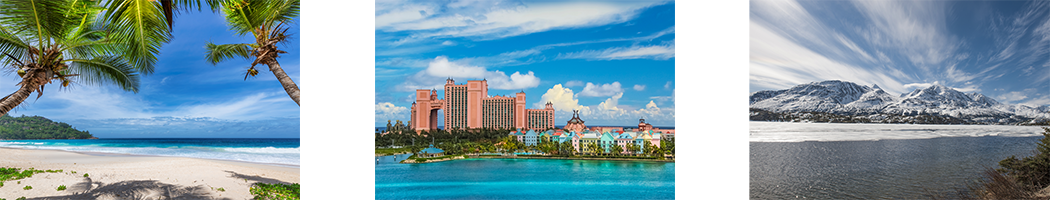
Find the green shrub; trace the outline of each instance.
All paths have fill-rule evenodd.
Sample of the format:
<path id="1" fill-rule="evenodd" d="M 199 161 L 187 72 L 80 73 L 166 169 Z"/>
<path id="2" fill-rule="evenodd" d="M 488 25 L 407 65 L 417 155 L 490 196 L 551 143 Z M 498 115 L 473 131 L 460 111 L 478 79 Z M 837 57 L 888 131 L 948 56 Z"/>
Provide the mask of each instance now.
<path id="1" fill-rule="evenodd" d="M 57 191 L 61 191 L 66 189 L 66 186 L 65 185 L 61 185 L 55 190 Z"/>
<path id="2" fill-rule="evenodd" d="M 298 183 L 292 184 L 275 184 L 255 183 L 250 189 L 250 193 L 255 197 L 252 199 L 261 200 L 269 199 L 278 200 L 300 200 L 300 186 Z"/>
<path id="3" fill-rule="evenodd" d="M 26 186 L 22 189 L 27 190 L 33 189 L 32 188 L 32 187 L 27 185 L 28 186 Z"/>
<path id="4" fill-rule="evenodd" d="M 85 173 L 84 175 L 83 173 L 83 177 L 89 177 L 89 174 Z"/>
<path id="5" fill-rule="evenodd" d="M 999 162 L 1001 167 L 998 171 L 1011 176 L 1017 180 L 1021 185 L 1027 189 L 1041 189 L 1050 185 L 1050 128 L 1044 127 L 1043 137 L 1037 144 L 1037 150 L 1035 155 L 1018 159 L 1013 155 Z"/>
<path id="6" fill-rule="evenodd" d="M 428 159 L 424 158 L 417 158 L 414 160 L 418 163 L 421 163 L 426 161 Z"/>
<path id="7" fill-rule="evenodd" d="M 16 200 L 26 200 L 26 197 L 22 196 L 24 197 L 17 198 Z"/>

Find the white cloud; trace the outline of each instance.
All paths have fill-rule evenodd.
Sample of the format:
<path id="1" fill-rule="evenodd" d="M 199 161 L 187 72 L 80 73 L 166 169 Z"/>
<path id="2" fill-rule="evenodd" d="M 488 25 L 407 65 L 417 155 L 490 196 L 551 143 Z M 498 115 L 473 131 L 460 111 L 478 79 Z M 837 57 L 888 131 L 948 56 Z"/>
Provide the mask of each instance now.
<path id="1" fill-rule="evenodd" d="M 1014 91 L 1016 92 L 1011 92 L 1003 94 L 997 97 L 1001 100 L 1005 102 L 1014 102 L 1026 99 L 1029 97 L 1025 94 L 1026 93 Z"/>
<path id="2" fill-rule="evenodd" d="M 672 81 L 668 81 L 664 86 L 665 89 L 670 89 L 673 82 Z"/>
<path id="3" fill-rule="evenodd" d="M 610 84 L 609 83 L 600 85 L 596 85 L 592 83 L 588 82 L 585 87 L 584 90 L 579 93 L 579 95 L 584 96 L 594 97 L 607 96 L 613 96 L 617 94 L 623 94 L 624 90 L 619 82 L 614 82 Z"/>
<path id="4" fill-rule="evenodd" d="M 397 106 L 389 102 L 380 102 L 375 104 L 375 116 L 376 120 L 393 119 L 400 119 L 404 118 L 409 115 L 410 111 L 409 107 L 403 107 Z"/>
<path id="5" fill-rule="evenodd" d="M 637 91 L 642 91 L 647 87 L 644 85 L 637 85 L 637 84 L 633 86 L 633 89 Z"/>
<path id="6" fill-rule="evenodd" d="M 413 91 L 417 89 L 434 89 L 443 87 L 446 78 L 486 79 L 491 88 L 508 90 L 517 89 L 531 88 L 539 85 L 540 80 L 531 70 L 526 73 L 516 72 L 510 75 L 498 70 L 494 71 L 489 71 L 483 67 L 477 66 L 473 66 L 449 61 L 447 57 L 443 56 L 438 56 L 432 61 L 426 69 L 406 78 L 398 89 L 402 91 Z"/>
<path id="7" fill-rule="evenodd" d="M 456 45 L 456 43 L 451 41 L 445 41 L 440 44 L 448 46 Z"/>
<path id="8" fill-rule="evenodd" d="M 631 1 L 627 2 L 530 2 L 526 5 L 522 5 L 517 2 L 489 1 L 479 2 L 454 2 L 447 5 L 447 9 L 430 9 L 425 5 L 403 5 L 404 9 L 393 6 L 377 6 L 377 16 L 376 29 L 386 31 L 414 31 L 409 40 L 422 40 L 427 38 L 444 37 L 476 37 L 480 39 L 493 39 L 520 35 L 551 30 L 586 27 L 591 27 L 624 22 L 636 17 L 640 9 L 648 7 L 658 2 Z"/>
<path id="9" fill-rule="evenodd" d="M 618 100 L 623 97 L 623 93 L 619 93 L 600 103 L 597 107 L 599 111 L 619 111 L 623 109 L 618 108 Z"/>
<path id="10" fill-rule="evenodd" d="M 655 102 L 651 100 L 646 106 L 646 109 L 650 109 L 659 110 L 659 109 L 655 103 Z"/>
<path id="11" fill-rule="evenodd" d="M 579 104 L 572 90 L 564 87 L 559 83 L 550 89 L 543 95 L 539 101 L 533 104 L 534 107 L 541 107 L 547 102 L 552 102 L 556 111 L 556 120 L 561 121 L 568 120 L 572 114 L 571 110 L 579 110 L 581 118 L 593 125 L 631 124 L 639 118 L 643 118 L 664 124 L 674 125 L 674 108 L 659 108 L 652 100 L 641 109 L 633 110 L 627 108 L 632 106 L 620 105 L 619 100 L 623 97 L 623 93 L 618 93 L 605 100 L 597 105 L 585 106 Z"/>
<path id="12" fill-rule="evenodd" d="M 562 87 L 562 84 L 556 84 L 550 89 L 549 89 L 541 96 L 540 101 L 534 104 L 534 107 L 538 108 L 542 108 L 547 102 L 551 102 L 555 110 L 565 111 L 577 110 L 583 108 L 578 103 L 578 99 L 575 99 L 573 91 L 571 89 Z"/>
<path id="13" fill-rule="evenodd" d="M 675 57 L 675 47 L 673 43 L 669 45 L 634 46 L 628 47 L 614 47 L 599 51 L 589 50 L 567 53 L 558 55 L 557 59 L 576 59 L 599 60 L 612 60 L 635 59 L 643 59 L 666 60 Z"/>
<path id="14" fill-rule="evenodd" d="M 565 87 L 572 87 L 583 86 L 585 85 L 584 82 L 577 80 L 571 80 L 573 81 L 568 81 L 565 85 Z"/>

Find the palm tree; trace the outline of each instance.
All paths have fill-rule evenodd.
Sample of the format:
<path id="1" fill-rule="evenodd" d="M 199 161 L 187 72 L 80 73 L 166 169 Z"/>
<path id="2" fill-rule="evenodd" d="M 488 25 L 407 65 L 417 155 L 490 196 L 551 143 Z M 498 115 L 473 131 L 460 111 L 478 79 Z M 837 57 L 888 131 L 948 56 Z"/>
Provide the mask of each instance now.
<path id="1" fill-rule="evenodd" d="M 113 84 L 126 91 L 137 92 L 139 84 L 138 74 L 144 71 L 148 73 L 154 69 L 151 62 L 140 63 L 136 61 L 153 56 L 157 52 L 145 53 L 131 51 L 132 47 L 123 42 L 120 37 L 121 30 L 107 29 L 109 24 L 95 20 L 102 10 L 97 1 L 73 1 L 65 0 L 43 1 L 21 0 L 8 0 L 0 2 L 0 50 L 3 67 L 16 71 L 22 79 L 18 84 L 19 88 L 15 92 L 0 99 L 0 116 L 5 114 L 20 104 L 34 92 L 38 93 L 37 98 L 42 97 L 44 85 L 59 81 L 62 88 L 68 87 L 71 82 L 80 81 L 94 85 Z"/>
<path id="2" fill-rule="evenodd" d="M 596 142 L 592 142 L 587 144 L 588 148 L 590 148 L 591 155 L 597 155 L 599 151 L 600 147 Z"/>
<path id="3" fill-rule="evenodd" d="M 265 64 L 280 82 L 286 92 L 295 103 L 300 104 L 300 95 L 299 88 L 280 66 L 277 60 L 279 54 L 287 52 L 278 49 L 277 44 L 286 41 L 290 35 L 285 34 L 289 28 L 285 25 L 299 14 L 300 0 L 223 0 L 219 3 L 229 25 L 231 29 L 241 36 L 251 34 L 255 39 L 255 43 L 225 44 L 217 45 L 210 42 L 206 44 L 207 53 L 205 58 L 214 65 L 226 60 L 237 57 L 247 59 L 251 57 L 255 58 L 246 72 L 245 79 L 250 75 L 254 77 L 259 72 L 254 68 L 258 64 Z"/>
<path id="4" fill-rule="evenodd" d="M 631 155 L 636 155 L 637 151 L 639 151 L 639 147 L 634 143 L 632 142 L 627 144 L 627 149 Z"/>

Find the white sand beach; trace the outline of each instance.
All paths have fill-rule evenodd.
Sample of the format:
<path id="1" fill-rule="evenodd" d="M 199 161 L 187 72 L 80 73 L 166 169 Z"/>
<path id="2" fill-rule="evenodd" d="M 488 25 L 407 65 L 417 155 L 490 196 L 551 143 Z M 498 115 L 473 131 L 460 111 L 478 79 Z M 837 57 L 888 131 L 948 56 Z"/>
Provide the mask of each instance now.
<path id="1" fill-rule="evenodd" d="M 15 181 L 5 181 L 0 189 L 0 198 L 15 199 L 23 196 L 32 199 L 250 199 L 249 187 L 255 183 L 300 183 L 300 170 L 296 167 L 285 167 L 262 164 L 189 158 L 123 155 L 99 155 L 53 150 L 33 150 L 0 148 L 0 167 L 33 168 L 40 170 L 63 170 L 63 173 L 43 173 Z M 62 191 L 55 191 L 61 185 L 65 185 L 67 189 Z M 24 186 L 32 186 L 31 190 L 24 190 Z M 88 178 L 82 175 L 89 174 Z"/>

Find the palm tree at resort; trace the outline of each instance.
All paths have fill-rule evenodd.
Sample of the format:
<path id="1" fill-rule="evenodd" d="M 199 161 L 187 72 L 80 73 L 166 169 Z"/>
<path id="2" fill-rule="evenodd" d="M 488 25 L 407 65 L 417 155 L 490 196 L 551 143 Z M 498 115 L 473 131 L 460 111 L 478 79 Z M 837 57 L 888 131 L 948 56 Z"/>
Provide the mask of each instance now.
<path id="1" fill-rule="evenodd" d="M 289 35 L 285 34 L 288 30 L 287 24 L 299 14 L 300 0 L 224 0 L 219 3 L 230 28 L 241 36 L 251 34 L 255 39 L 255 43 L 225 44 L 218 45 L 209 42 L 206 46 L 207 51 L 206 59 L 214 65 L 226 60 L 234 58 L 255 59 L 245 73 L 245 80 L 249 75 L 253 77 L 259 73 L 254 67 L 259 64 L 265 64 L 278 80 L 286 92 L 295 103 L 300 104 L 300 95 L 299 88 L 280 66 L 277 60 L 279 54 L 287 52 L 278 49 L 277 44 L 287 41 Z"/>
<path id="2" fill-rule="evenodd" d="M 135 48 L 124 44 L 125 39 L 119 30 L 106 29 L 107 23 L 97 23 L 96 18 L 103 8 L 99 6 L 97 1 L 69 1 L 55 0 L 51 1 L 7 0 L 0 2 L 0 50 L 3 67 L 17 72 L 21 79 L 18 90 L 0 99 L 0 115 L 4 115 L 27 99 L 33 92 L 37 92 L 37 98 L 41 98 L 45 86 L 52 83 L 60 83 L 59 87 L 65 88 L 78 81 L 94 85 L 113 84 L 126 91 L 138 92 L 140 72 L 153 72 L 153 62 L 143 62 L 155 57 L 156 52 L 130 51 Z"/>

